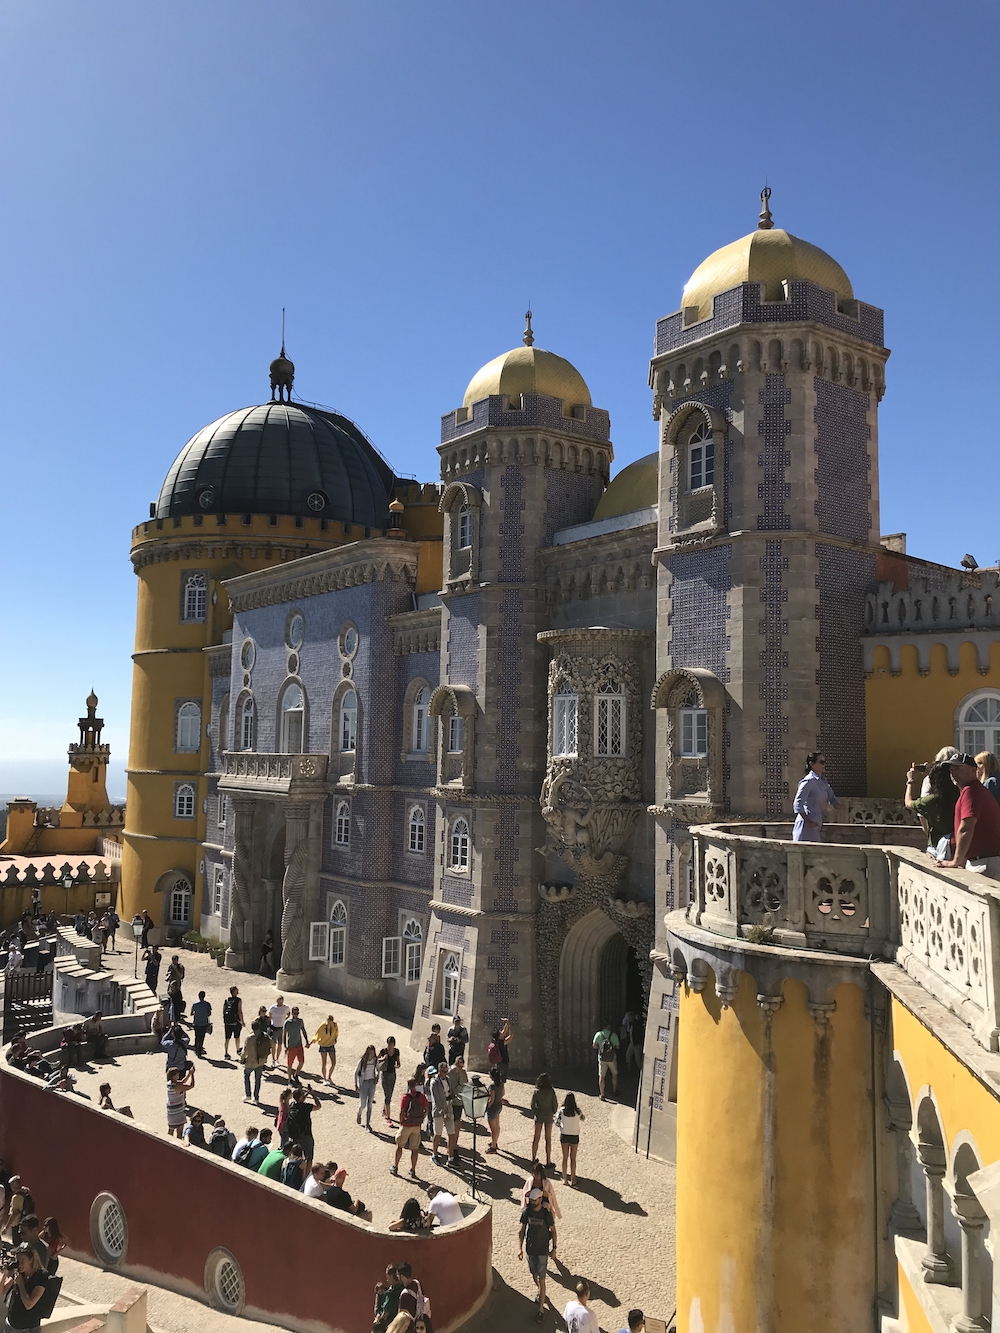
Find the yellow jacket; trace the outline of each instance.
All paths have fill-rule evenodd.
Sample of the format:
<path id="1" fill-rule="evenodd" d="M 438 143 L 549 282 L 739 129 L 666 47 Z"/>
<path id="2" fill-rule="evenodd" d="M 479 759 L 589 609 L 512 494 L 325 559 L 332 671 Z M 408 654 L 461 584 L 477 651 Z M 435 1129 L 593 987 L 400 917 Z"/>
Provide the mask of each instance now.
<path id="1" fill-rule="evenodd" d="M 339 1028 L 336 1022 L 321 1024 L 315 1034 L 313 1040 L 316 1044 L 322 1047 L 327 1047 L 335 1045 L 339 1036 Z"/>

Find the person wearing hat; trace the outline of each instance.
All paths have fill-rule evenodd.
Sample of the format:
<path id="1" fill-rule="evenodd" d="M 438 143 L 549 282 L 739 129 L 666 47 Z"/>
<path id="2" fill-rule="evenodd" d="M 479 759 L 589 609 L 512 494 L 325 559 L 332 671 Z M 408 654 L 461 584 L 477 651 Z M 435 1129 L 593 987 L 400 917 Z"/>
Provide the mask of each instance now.
<path id="1" fill-rule="evenodd" d="M 979 780 L 975 758 L 967 753 L 959 753 L 947 761 L 953 783 L 960 789 L 954 816 L 954 850 L 952 858 L 937 862 L 942 868 L 964 868 L 982 873 L 992 879 L 1000 880 L 1000 806 Z"/>
<path id="2" fill-rule="evenodd" d="M 555 1222 L 548 1207 L 544 1206 L 542 1190 L 535 1188 L 530 1191 L 528 1203 L 520 1216 L 519 1243 L 519 1260 L 523 1258 L 527 1248 L 529 1270 L 538 1289 L 536 1321 L 540 1321 L 546 1305 L 546 1275 L 548 1258 L 556 1255 L 557 1237 Z"/>

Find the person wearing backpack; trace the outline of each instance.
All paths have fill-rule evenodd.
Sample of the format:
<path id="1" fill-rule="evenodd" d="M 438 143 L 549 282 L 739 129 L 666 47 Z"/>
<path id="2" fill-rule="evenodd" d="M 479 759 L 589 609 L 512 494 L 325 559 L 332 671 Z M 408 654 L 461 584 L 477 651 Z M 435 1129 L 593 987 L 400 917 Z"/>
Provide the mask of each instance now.
<path id="1" fill-rule="evenodd" d="M 546 1155 L 546 1166 L 551 1168 L 554 1164 L 551 1159 L 552 1128 L 558 1108 L 558 1098 L 547 1073 L 542 1073 L 538 1078 L 531 1098 L 530 1109 L 535 1121 L 531 1154 L 532 1161 L 536 1160 L 539 1142 L 544 1129 Z"/>
<path id="2" fill-rule="evenodd" d="M 601 1102 L 606 1100 L 605 1092 L 606 1076 L 610 1074 L 612 1082 L 612 1095 L 617 1096 L 617 1081 L 618 1077 L 617 1054 L 620 1042 L 617 1033 L 613 1031 L 610 1024 L 607 1024 L 595 1034 L 592 1045 L 598 1056 L 599 1092 Z"/>
<path id="3" fill-rule="evenodd" d="M 217 1117 L 207 1147 L 210 1152 L 226 1159 L 230 1160 L 234 1145 L 234 1137 L 222 1117 Z"/>
<path id="4" fill-rule="evenodd" d="M 229 1046 L 230 1040 L 234 1041 L 237 1054 L 239 1053 L 241 1032 L 244 1026 L 244 1019 L 241 1001 L 237 986 L 231 986 L 229 995 L 224 1002 L 223 1007 L 224 1037 L 224 1059 L 229 1059 Z"/>
<path id="5" fill-rule="evenodd" d="M 288 1155 L 282 1164 L 280 1178 L 282 1183 L 294 1190 L 300 1190 L 305 1177 L 304 1168 L 303 1150 L 300 1144 L 296 1143 L 290 1146 Z"/>
<path id="6" fill-rule="evenodd" d="M 16 1252 L 16 1267 L 4 1270 L 0 1279 L 0 1296 L 7 1302 L 6 1329 L 26 1330 L 40 1327 L 42 1318 L 51 1314 L 51 1306 L 44 1317 L 41 1312 L 50 1279 L 44 1270 L 35 1248 L 28 1243 L 18 1244 Z M 61 1279 L 55 1278 L 51 1282 L 61 1284 Z"/>
<path id="7" fill-rule="evenodd" d="M 396 1141 L 396 1149 L 394 1162 L 390 1169 L 390 1174 L 397 1176 L 399 1172 L 399 1164 L 404 1150 L 408 1147 L 411 1155 L 410 1179 L 416 1179 L 416 1169 L 421 1143 L 420 1130 L 428 1110 L 428 1101 L 423 1092 L 418 1090 L 416 1076 L 411 1076 L 407 1082 L 407 1090 L 401 1099 L 400 1108 L 400 1126 Z"/>

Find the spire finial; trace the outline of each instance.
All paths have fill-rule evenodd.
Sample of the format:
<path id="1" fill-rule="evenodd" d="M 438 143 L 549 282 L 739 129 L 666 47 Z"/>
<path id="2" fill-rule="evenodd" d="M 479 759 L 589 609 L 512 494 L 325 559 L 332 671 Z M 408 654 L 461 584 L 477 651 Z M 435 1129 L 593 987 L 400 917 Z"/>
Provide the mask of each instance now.
<path id="1" fill-rule="evenodd" d="M 765 230 L 773 229 L 773 221 L 769 206 L 769 200 L 771 196 L 771 189 L 766 184 L 760 195 L 762 205 L 762 209 L 759 216 L 758 229 Z"/>
<path id="2" fill-rule="evenodd" d="M 282 308 L 282 335 L 280 356 L 271 362 L 270 367 L 271 401 L 291 401 L 291 395 L 294 378 L 294 365 L 287 357 L 285 347 L 285 308 Z"/>
<path id="3" fill-rule="evenodd" d="M 525 318 L 526 320 L 526 325 L 523 336 L 523 341 L 526 346 L 532 347 L 534 343 L 534 336 L 531 324 L 532 316 L 532 312 L 529 308 L 526 312 Z"/>
<path id="4" fill-rule="evenodd" d="M 285 351 L 285 309 L 283 306 L 282 311 L 282 325 L 281 348 L 281 356 L 284 358 L 286 354 Z"/>

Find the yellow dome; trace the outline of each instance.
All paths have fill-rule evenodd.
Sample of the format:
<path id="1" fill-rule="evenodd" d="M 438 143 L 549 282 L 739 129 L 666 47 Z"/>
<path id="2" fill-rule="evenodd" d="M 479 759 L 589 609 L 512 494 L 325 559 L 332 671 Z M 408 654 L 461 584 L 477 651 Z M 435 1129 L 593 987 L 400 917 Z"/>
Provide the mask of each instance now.
<path id="1" fill-rule="evenodd" d="M 594 520 L 608 519 L 650 508 L 658 504 L 659 470 L 659 456 L 656 451 L 629 464 L 617 474 L 602 497 L 594 514 Z"/>
<path id="2" fill-rule="evenodd" d="M 570 362 L 556 354 L 534 347 L 530 311 L 526 315 L 525 344 L 493 359 L 479 370 L 468 385 L 463 402 L 465 408 L 470 409 L 474 403 L 492 395 L 506 395 L 515 399 L 523 394 L 548 396 L 562 400 L 565 415 L 574 406 L 592 406 L 590 391 L 582 376 Z"/>
<path id="3" fill-rule="evenodd" d="M 853 299 L 852 285 L 843 268 L 823 250 L 780 229 L 770 228 L 755 231 L 717 250 L 700 264 L 686 284 L 681 302 L 683 308 L 697 306 L 699 321 L 711 317 L 713 297 L 745 282 L 765 283 L 764 300 L 769 301 L 783 300 L 782 280 L 807 280 L 834 291 L 839 301 Z"/>

